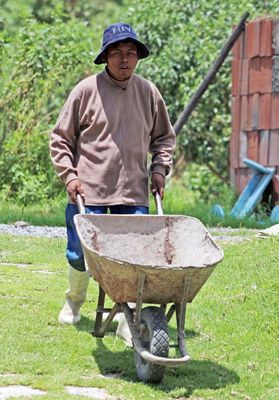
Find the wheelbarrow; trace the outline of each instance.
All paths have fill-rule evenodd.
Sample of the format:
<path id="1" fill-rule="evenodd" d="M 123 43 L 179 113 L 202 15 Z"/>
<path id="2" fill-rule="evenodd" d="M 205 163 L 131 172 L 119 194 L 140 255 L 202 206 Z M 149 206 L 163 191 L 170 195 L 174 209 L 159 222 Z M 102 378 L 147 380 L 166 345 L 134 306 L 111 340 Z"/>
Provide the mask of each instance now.
<path id="1" fill-rule="evenodd" d="M 84 214 L 84 208 L 80 196 L 78 202 L 80 213 L 75 216 L 74 220 L 84 254 L 86 268 L 99 285 L 99 295 L 93 334 L 97 337 L 103 337 L 113 319 L 118 312 L 124 312 L 131 334 L 135 357 L 136 371 L 139 379 L 145 382 L 157 383 L 162 380 L 167 366 L 177 366 L 187 362 L 190 358 L 186 348 L 185 333 L 186 304 L 192 301 L 219 262 L 223 259 L 223 251 L 214 241 L 201 222 L 193 217 L 177 215 L 163 215 L 160 195 L 155 194 L 158 215 L 104 215 Z M 168 357 L 170 347 L 168 329 L 168 324 L 174 313 L 176 314 L 177 334 L 177 344 L 181 357 L 175 358 Z M 113 308 L 105 308 L 105 298 L 107 294 L 114 303 Z M 135 308 L 129 306 L 129 302 L 136 303 Z M 103 313 L 109 314 L 103 323 Z"/>

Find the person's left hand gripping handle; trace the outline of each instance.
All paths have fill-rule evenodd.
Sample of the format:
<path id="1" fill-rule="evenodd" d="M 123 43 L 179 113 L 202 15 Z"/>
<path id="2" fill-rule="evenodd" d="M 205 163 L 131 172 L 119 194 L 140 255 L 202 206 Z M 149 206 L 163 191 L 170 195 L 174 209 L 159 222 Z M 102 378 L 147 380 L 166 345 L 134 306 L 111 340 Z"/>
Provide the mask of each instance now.
<path id="1" fill-rule="evenodd" d="M 84 191 L 79 179 L 75 179 L 71 181 L 70 181 L 66 187 L 66 189 L 72 202 L 77 203 L 77 194 L 80 194 L 84 199 Z"/>

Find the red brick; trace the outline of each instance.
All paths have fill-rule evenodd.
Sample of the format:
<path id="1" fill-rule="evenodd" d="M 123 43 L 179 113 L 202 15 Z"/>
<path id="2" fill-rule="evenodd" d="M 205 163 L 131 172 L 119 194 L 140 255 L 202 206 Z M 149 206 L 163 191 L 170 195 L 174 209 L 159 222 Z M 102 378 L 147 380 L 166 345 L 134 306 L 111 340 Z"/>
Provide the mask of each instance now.
<path id="1" fill-rule="evenodd" d="M 241 76 L 240 91 L 240 95 L 248 95 L 249 93 L 249 60 L 243 59 L 241 63 Z"/>
<path id="2" fill-rule="evenodd" d="M 239 174 L 239 183 L 238 187 L 239 193 L 243 193 L 242 192 L 246 186 L 247 184 L 247 179 L 245 175 L 241 174 L 240 176 Z"/>
<path id="3" fill-rule="evenodd" d="M 236 172 L 236 190 L 238 194 L 242 193 L 243 190 L 247 184 L 250 178 L 249 171 L 247 167 L 245 168 L 239 168 Z"/>
<path id="4" fill-rule="evenodd" d="M 253 131 L 248 133 L 248 147 L 247 154 L 249 159 L 256 161 L 258 161 L 259 155 L 259 135 L 258 131 Z"/>
<path id="5" fill-rule="evenodd" d="M 272 98 L 271 93 L 267 93 L 269 94 L 260 94 L 259 99 L 259 114 L 258 129 L 265 130 L 270 129 L 271 125 L 271 102 Z"/>
<path id="6" fill-rule="evenodd" d="M 230 185 L 231 187 L 235 187 L 236 185 L 236 179 L 235 168 L 230 167 L 229 172 L 230 181 Z"/>
<path id="7" fill-rule="evenodd" d="M 260 21 L 258 20 L 256 21 L 252 21 L 246 25 L 245 35 L 246 49 L 246 54 L 247 58 L 251 58 L 256 57 L 260 55 Z"/>
<path id="8" fill-rule="evenodd" d="M 278 93 L 279 91 L 279 55 L 277 55 L 272 57 L 272 92 L 274 92 Z"/>
<path id="9" fill-rule="evenodd" d="M 256 57 L 250 60 L 249 61 L 249 94 L 259 93 L 260 91 L 261 75 L 260 68 L 261 66 L 260 57 Z"/>
<path id="10" fill-rule="evenodd" d="M 239 132 L 240 126 L 240 97 L 238 96 L 234 97 L 232 97 L 231 112 L 232 130 L 234 132 Z"/>
<path id="11" fill-rule="evenodd" d="M 279 129 L 279 93 L 272 93 L 271 112 L 271 129 Z"/>
<path id="12" fill-rule="evenodd" d="M 269 157 L 269 165 L 272 166 L 278 166 L 279 164 L 279 130 L 274 130 L 270 132 L 270 138 Z"/>
<path id="13" fill-rule="evenodd" d="M 248 142 L 248 133 L 246 132 L 241 131 L 239 137 L 239 165 L 240 167 L 244 167 L 247 166 L 243 163 L 243 159 L 246 158 L 247 158 Z"/>
<path id="14" fill-rule="evenodd" d="M 236 96 L 240 94 L 240 89 L 241 71 L 241 61 L 239 60 L 232 60 L 232 89 L 231 91 L 233 96 Z"/>
<path id="15" fill-rule="evenodd" d="M 272 19 L 264 19 L 260 21 L 260 56 L 272 56 Z"/>
<path id="16" fill-rule="evenodd" d="M 245 131 L 249 130 L 248 125 L 248 96 L 241 96 L 240 99 L 240 129 L 241 131 Z"/>
<path id="17" fill-rule="evenodd" d="M 248 129 L 250 130 L 254 130 L 258 128 L 259 107 L 259 94 L 254 94 L 250 96 L 249 95 L 248 104 Z"/>
<path id="18" fill-rule="evenodd" d="M 260 67 L 259 88 L 259 92 L 262 93 L 271 93 L 272 91 L 272 57 L 261 57 L 260 60 Z"/>
<path id="19" fill-rule="evenodd" d="M 232 49 L 232 55 L 234 60 L 239 60 L 243 58 L 244 44 L 244 32 L 242 32 L 239 36 Z"/>
<path id="20" fill-rule="evenodd" d="M 259 144 L 259 163 L 265 166 L 268 166 L 269 154 L 269 130 L 262 130 L 264 131 L 260 131 Z"/>
<path id="21" fill-rule="evenodd" d="M 233 131 L 231 136 L 230 139 L 230 148 L 229 146 L 230 152 L 230 167 L 233 168 L 238 168 L 238 149 L 239 145 L 238 132 Z"/>

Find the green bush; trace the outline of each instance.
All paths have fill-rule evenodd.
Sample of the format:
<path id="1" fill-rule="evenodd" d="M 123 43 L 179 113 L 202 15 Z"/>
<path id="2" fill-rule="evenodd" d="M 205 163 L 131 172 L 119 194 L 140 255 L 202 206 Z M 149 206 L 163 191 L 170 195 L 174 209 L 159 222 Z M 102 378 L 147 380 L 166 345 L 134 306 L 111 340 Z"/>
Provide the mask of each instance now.
<path id="1" fill-rule="evenodd" d="M 49 158 L 48 136 L 71 89 L 80 80 L 93 73 L 93 56 L 98 50 L 103 29 L 120 12 L 122 0 L 111 0 L 105 3 L 99 0 L 92 4 L 62 0 L 35 1 L 29 0 L 25 2 L 0 0 L 3 13 L 0 22 L 0 78 L 3 83 L 0 88 L 0 173 L 2 177 L 0 199 L 18 201 L 22 204 L 32 203 L 58 196 L 65 189 L 57 177 Z"/>
<path id="2" fill-rule="evenodd" d="M 84 1 L 49 0 L 44 2 L 35 0 L 19 1 L 0 0 L 3 11 L 0 21 L 0 149 L 1 199 L 18 200 L 24 204 L 58 196 L 64 190 L 57 178 L 49 158 L 48 135 L 70 90 L 76 82 L 99 69 L 93 66 L 93 53 L 97 52 L 104 27 L 118 20 L 126 20 L 134 26 L 140 37 L 151 49 L 151 56 L 139 63 L 138 72 L 155 83 L 161 91 L 169 109 L 171 119 L 174 123 L 210 68 L 232 30 L 232 26 L 238 22 L 245 11 L 249 11 L 251 19 L 269 13 L 273 15 L 279 14 L 279 4 L 277 0 L 264 1 L 252 0 L 247 2 L 235 0 L 221 3 L 216 0 L 161 0 L 123 1 L 119 0 L 103 2 L 99 0 L 92 5 Z M 185 156 L 186 162 L 208 167 L 189 169 L 186 175 L 189 185 L 210 201 L 214 193 L 219 193 L 221 187 L 228 179 L 228 144 L 231 131 L 230 124 L 230 58 L 228 58 L 179 136 L 176 157 Z M 212 170 L 217 177 L 212 185 Z M 217 190 L 209 191 L 213 186 Z"/>
<path id="3" fill-rule="evenodd" d="M 75 20 L 64 23 L 60 17 L 56 17 L 52 24 L 40 23 L 28 17 L 12 47 L 8 42 L 2 50 L 6 64 L 1 71 L 1 76 L 5 83 L 1 88 L 1 112 L 3 117 L 0 135 L 0 171 L 2 178 L 2 187 L 6 195 L 24 202 L 30 202 L 53 195 L 57 189 L 61 190 L 57 184 L 57 180 L 50 162 L 48 144 L 48 134 L 63 102 L 67 96 L 73 81 L 81 79 L 85 72 L 92 62 L 92 40 L 83 24 Z"/>
<path id="4" fill-rule="evenodd" d="M 225 42 L 232 32 L 233 26 L 238 23 L 244 12 L 250 11 L 250 20 L 266 14 L 279 15 L 279 5 L 278 0 L 262 1 L 257 0 L 245 1 L 234 0 L 222 2 L 218 0 L 172 0 L 144 0 L 140 1 L 133 0 L 129 13 L 129 20 L 136 26 L 141 38 L 151 48 L 151 57 L 140 64 L 139 72 L 157 84 L 163 94 L 169 110 L 172 122 L 175 122 L 207 73 L 220 52 Z M 230 94 L 231 84 L 230 57 L 228 57 L 180 134 L 178 138 L 177 155 L 184 154 L 187 162 L 193 161 L 198 164 L 204 164 L 215 170 L 219 176 L 228 180 L 228 145 L 231 132 L 230 121 Z"/>

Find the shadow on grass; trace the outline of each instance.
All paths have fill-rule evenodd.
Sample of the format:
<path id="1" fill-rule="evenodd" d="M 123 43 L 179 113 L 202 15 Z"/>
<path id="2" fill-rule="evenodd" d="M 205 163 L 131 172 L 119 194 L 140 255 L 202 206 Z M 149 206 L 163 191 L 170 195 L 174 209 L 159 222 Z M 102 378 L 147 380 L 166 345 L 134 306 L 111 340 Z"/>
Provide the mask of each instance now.
<path id="1" fill-rule="evenodd" d="M 74 325 L 77 330 L 82 331 L 86 331 L 90 333 L 94 330 L 95 319 L 91 319 L 87 317 L 81 315 L 81 319 L 79 323 Z M 170 341 L 174 343 L 177 339 L 177 330 L 171 327 L 168 327 Z M 188 329 L 187 328 L 185 332 L 186 334 L 186 339 L 188 338 L 192 338 L 196 337 L 200 335 L 200 333 L 193 330 Z M 112 321 L 107 331 L 108 332 L 114 332 L 116 331 L 118 322 L 116 321 Z"/>
<path id="2" fill-rule="evenodd" d="M 163 380 L 160 384 L 154 385 L 149 385 L 157 390 L 166 393 L 174 392 L 179 393 L 179 397 L 189 397 L 196 389 L 204 389 L 217 390 L 228 385 L 238 383 L 239 379 L 238 375 L 233 371 L 215 362 L 208 360 L 191 360 L 184 365 L 177 367 L 168 367 Z M 134 360 L 134 350 L 130 348 L 126 348 L 120 351 L 111 351 L 106 345 L 106 338 L 96 338 L 96 343 L 97 347 L 92 353 L 102 375 L 111 374 L 119 374 L 122 379 L 131 382 L 138 382 Z M 80 323 L 75 326 L 78 331 L 87 331 L 89 335 L 94 327 L 94 320 L 90 319 L 86 317 L 82 317 Z M 192 330 L 186 330 L 186 345 L 187 340 L 199 336 L 199 332 Z M 177 331 L 169 326 L 169 336 L 172 343 L 176 342 Z M 118 323 L 113 321 L 107 332 L 115 332 Z"/>
<path id="3" fill-rule="evenodd" d="M 81 316 L 81 319 L 79 323 L 74 325 L 75 328 L 79 331 L 83 331 L 87 332 L 91 334 L 94 329 L 95 320 L 87 317 Z M 114 321 L 112 321 L 106 332 L 114 332 L 116 331 L 118 322 Z"/>
<path id="4" fill-rule="evenodd" d="M 169 393 L 173 391 L 178 392 L 180 397 L 182 396 L 189 397 L 196 389 L 207 389 L 216 390 L 231 384 L 239 382 L 239 377 L 235 372 L 224 367 L 215 362 L 208 360 L 190 360 L 187 364 L 177 367 L 167 367 L 163 381 L 159 384 L 149 384 L 157 390 L 165 393 Z M 96 338 L 97 348 L 92 354 L 102 374 L 115 373 L 121 374 L 121 378 L 130 382 L 138 382 L 134 361 L 134 350 L 129 348 L 121 351 L 110 351 L 105 345 L 105 339 Z"/>

